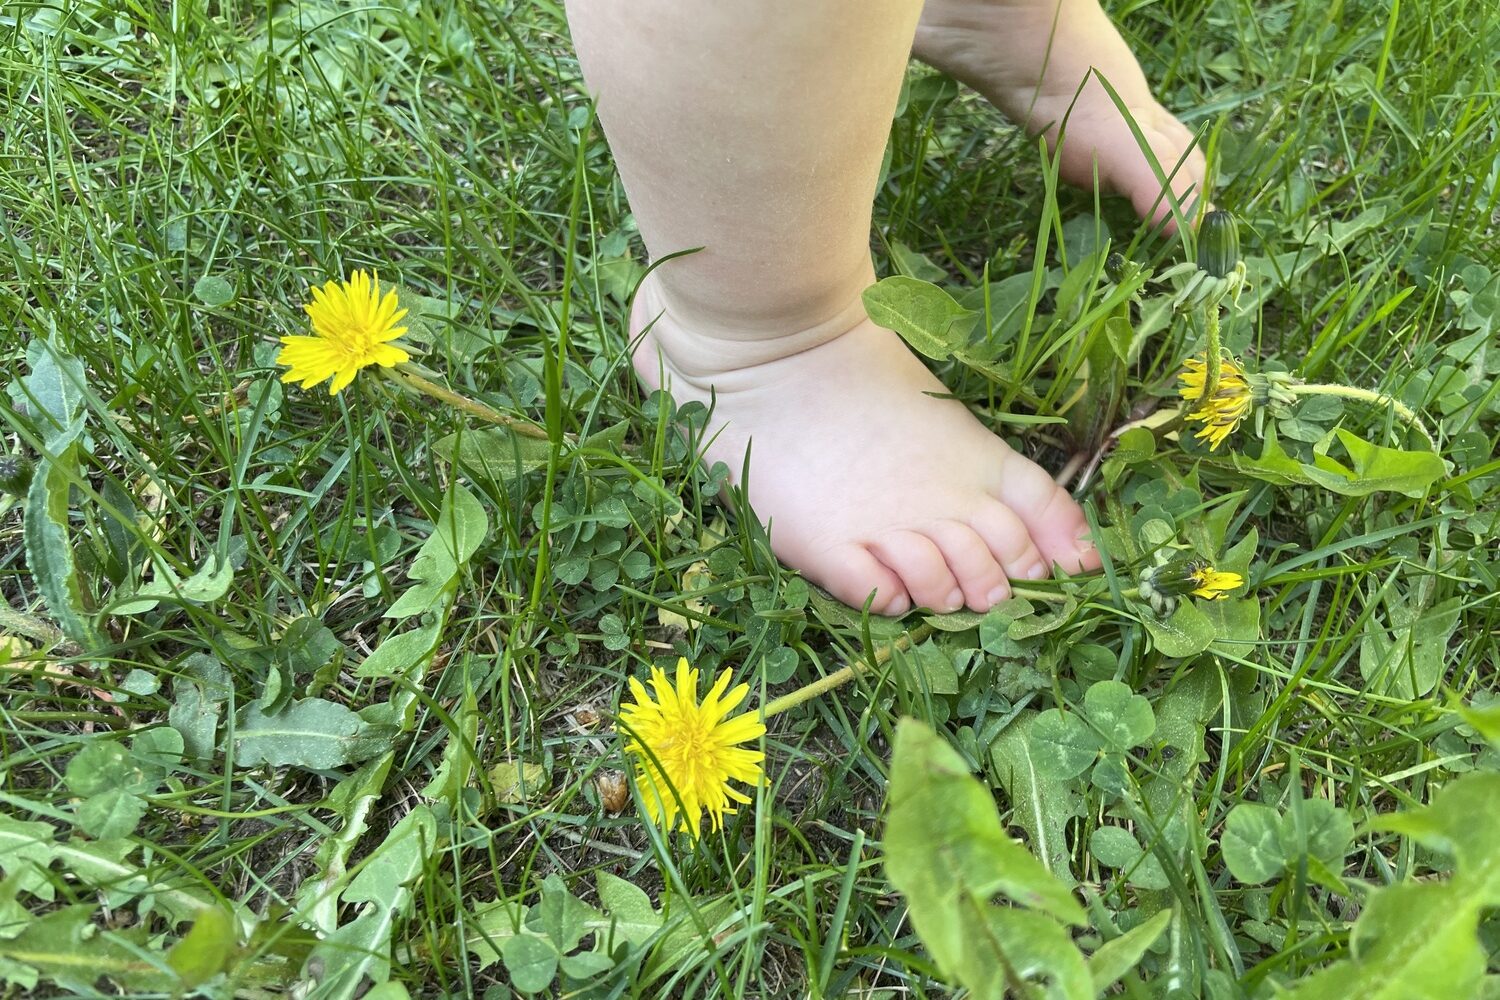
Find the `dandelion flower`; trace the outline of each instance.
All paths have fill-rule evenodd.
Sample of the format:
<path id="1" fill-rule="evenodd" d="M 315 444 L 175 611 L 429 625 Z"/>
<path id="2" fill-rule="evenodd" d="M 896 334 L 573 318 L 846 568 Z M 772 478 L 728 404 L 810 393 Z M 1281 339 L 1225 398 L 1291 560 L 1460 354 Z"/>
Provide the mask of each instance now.
<path id="1" fill-rule="evenodd" d="M 753 785 L 761 781 L 763 752 L 738 746 L 765 734 L 765 726 L 757 715 L 729 716 L 748 694 L 748 685 L 741 684 L 726 693 L 732 673 L 724 669 L 701 704 L 697 702 L 698 673 L 684 657 L 677 663 L 675 687 L 660 668 L 652 668 L 651 683 L 655 699 L 635 677 L 629 681 L 635 703 L 622 706 L 619 718 L 626 735 L 624 749 L 636 759 L 636 772 L 649 818 L 669 831 L 680 828 L 696 838 L 699 834 L 702 813 L 707 810 L 713 831 L 721 828 L 723 815 L 734 813 L 733 803 L 749 803 L 749 797 L 729 786 L 731 780 Z"/>
<path id="2" fill-rule="evenodd" d="M 321 288 L 312 288 L 313 302 L 303 306 L 313 326 L 314 336 L 289 336 L 281 338 L 283 346 L 275 361 L 289 368 L 281 377 L 283 382 L 299 382 L 306 389 L 331 378 L 329 393 L 336 394 L 349 385 L 360 370 L 374 363 L 389 368 L 409 359 L 408 352 L 391 343 L 408 329 L 397 324 L 408 312 L 399 306 L 396 291 L 387 291 L 382 298 L 378 278 L 364 271 L 355 271 L 346 282 L 329 282 Z"/>
<path id="3" fill-rule="evenodd" d="M 1204 425 L 1194 434 L 1197 438 L 1208 441 L 1210 450 L 1216 450 L 1250 413 L 1254 402 L 1252 390 L 1244 370 L 1231 358 L 1225 357 L 1220 363 L 1218 385 L 1212 399 L 1203 399 L 1207 367 L 1206 361 L 1199 358 L 1188 359 L 1180 377 L 1182 384 L 1179 391 L 1183 399 L 1198 404 L 1187 412 L 1187 419 Z"/>
<path id="4" fill-rule="evenodd" d="M 1229 592 L 1241 586 L 1244 581 L 1240 574 L 1232 572 L 1218 571 L 1206 563 L 1193 566 L 1188 575 L 1190 582 L 1196 586 L 1189 592 L 1194 596 L 1211 600 L 1225 599 Z"/>

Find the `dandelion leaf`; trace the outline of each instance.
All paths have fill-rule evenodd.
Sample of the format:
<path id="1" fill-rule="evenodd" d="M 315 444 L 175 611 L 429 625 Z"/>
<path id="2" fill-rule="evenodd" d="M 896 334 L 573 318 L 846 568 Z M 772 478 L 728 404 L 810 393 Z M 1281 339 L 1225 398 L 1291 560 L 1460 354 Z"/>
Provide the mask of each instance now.
<path id="1" fill-rule="evenodd" d="M 1345 1000 L 1354 996 L 1364 1000 L 1451 1000 L 1475 996 L 1486 964 L 1476 933 L 1478 915 L 1475 907 L 1456 897 L 1450 884 L 1402 884 L 1375 891 L 1361 915 L 1351 936 L 1351 956 L 1305 979 L 1285 995 L 1285 1000 Z"/>
<path id="2" fill-rule="evenodd" d="M 1089 956 L 1088 965 L 1094 985 L 1100 991 L 1105 990 L 1137 965 L 1146 952 L 1168 927 L 1172 914 L 1171 909 L 1164 909 L 1151 918 L 1131 929 L 1122 935 L 1105 943 Z"/>
<path id="3" fill-rule="evenodd" d="M 878 325 L 896 332 L 915 351 L 934 360 L 946 360 L 967 347 L 979 314 L 961 305 L 946 291 L 930 282 L 902 274 L 886 278 L 867 288 L 863 294 L 863 302 L 870 319 Z"/>
<path id="4" fill-rule="evenodd" d="M 1439 791 L 1425 808 L 1378 818 L 1371 826 L 1403 833 L 1428 846 L 1452 855 L 1457 865 L 1447 882 L 1406 883 L 1374 890 L 1349 939 L 1351 956 L 1308 978 L 1288 995 L 1293 1000 L 1318 1000 L 1358 996 L 1366 1000 L 1441 1000 L 1478 995 L 1487 963 L 1477 930 L 1484 909 L 1500 905 L 1500 842 L 1493 834 L 1500 822 L 1500 774 L 1479 772 L 1464 775 Z"/>
<path id="5" fill-rule="evenodd" d="M 501 960 L 501 949 L 510 938 L 522 933 L 528 908 L 522 904 L 507 900 L 497 900 L 481 904 L 464 919 L 466 951 L 475 958 L 481 971 Z"/>
<path id="6" fill-rule="evenodd" d="M 204 983 L 227 968 L 235 957 L 238 950 L 237 930 L 233 915 L 221 907 L 211 907 L 200 913 L 187 933 L 171 948 L 166 957 L 166 963 L 177 975 L 185 988 L 192 989 Z"/>
<path id="7" fill-rule="evenodd" d="M 444 460 L 458 465 L 478 482 L 489 484 L 505 484 L 531 471 L 545 467 L 550 459 L 551 443 L 545 440 L 518 435 L 505 428 L 480 428 L 465 430 L 442 437 L 432 444 L 434 452 Z"/>
<path id="8" fill-rule="evenodd" d="M 78 475 L 77 445 L 69 444 L 57 456 L 38 462 L 29 490 L 23 517 L 23 537 L 27 567 L 55 622 L 67 637 L 87 647 L 95 643 L 97 635 L 86 608 L 83 584 L 74 558 L 69 526 L 69 497 L 73 478 Z"/>
<path id="9" fill-rule="evenodd" d="M 1349 457 L 1352 467 L 1347 467 L 1326 454 L 1316 454 L 1313 465 L 1303 464 L 1301 469 L 1311 481 L 1341 495 L 1363 496 L 1382 491 L 1396 492 L 1409 497 L 1420 498 L 1446 473 L 1445 463 L 1436 453 L 1428 451 L 1409 451 L 1384 447 L 1368 442 L 1343 428 L 1336 428 L 1333 433 Z"/>
<path id="10" fill-rule="evenodd" d="M 610 940 L 624 940 L 633 945 L 641 945 L 661 928 L 664 918 L 653 907 L 649 896 L 635 884 L 605 871 L 600 871 L 596 877 L 599 901 L 608 915 L 604 930 L 605 948 Z"/>
<path id="11" fill-rule="evenodd" d="M 419 879 L 436 845 L 437 821 L 430 807 L 421 804 L 401 819 L 369 856 L 358 865 L 358 872 L 342 893 L 342 899 L 357 916 L 336 928 L 317 946 L 310 961 L 321 960 L 325 969 L 318 996 L 355 998 L 365 977 L 379 985 L 390 977 L 393 936 L 396 926 L 408 917 Z"/>
<path id="12" fill-rule="evenodd" d="M 179 987 L 178 978 L 161 960 L 155 960 L 138 936 L 104 930 L 93 922 L 94 906 L 75 903 L 34 919 L 20 934 L 0 942 L 0 976 L 30 993 L 42 979 L 81 996 L 98 996 L 97 983 L 102 977 L 128 991 L 166 992 Z"/>
<path id="13" fill-rule="evenodd" d="M 263 763 L 275 766 L 292 766 L 310 770 L 327 770 L 366 760 L 389 749 L 389 737 L 381 727 L 373 725 L 346 707 L 317 697 L 292 702 L 281 712 L 269 716 L 258 702 L 248 708 L 234 734 L 238 764 L 245 767 Z"/>
<path id="14" fill-rule="evenodd" d="M 1063 997 L 1093 997 L 1092 980 L 1064 924 L 1083 925 L 1086 917 L 1065 883 L 1058 880 L 1021 844 L 1004 833 L 991 793 L 973 776 L 957 752 L 922 723 L 904 718 L 898 725 L 893 758 L 885 839 L 886 869 L 893 885 L 905 895 L 915 929 L 940 968 L 981 997 L 1002 997 L 1008 969 L 1025 979 L 1043 975 L 1053 980 Z M 1027 908 L 998 908 L 990 901 L 998 893 Z"/>
<path id="15" fill-rule="evenodd" d="M 1169 618 L 1158 618 L 1150 614 L 1143 615 L 1143 621 L 1158 649 L 1163 655 L 1174 658 L 1185 658 L 1195 656 L 1208 648 L 1216 638 L 1215 625 L 1189 597 L 1181 602 Z"/>
<path id="16" fill-rule="evenodd" d="M 1069 782 L 1050 777 L 1031 735 L 1038 714 L 1023 711 L 994 741 L 990 748 L 991 764 L 1012 809 L 1011 822 L 1027 833 L 1033 851 L 1049 871 L 1059 879 L 1071 880 L 1071 854 L 1066 838 L 1066 827 L 1069 820 L 1080 813 L 1083 803 L 1075 787 Z"/>
<path id="17" fill-rule="evenodd" d="M 433 531 L 414 558 L 408 572 L 415 583 L 385 613 L 386 618 L 405 618 L 428 611 L 439 605 L 444 595 L 482 543 L 489 530 L 488 518 L 481 503 L 466 489 L 455 485 L 445 498 Z"/>

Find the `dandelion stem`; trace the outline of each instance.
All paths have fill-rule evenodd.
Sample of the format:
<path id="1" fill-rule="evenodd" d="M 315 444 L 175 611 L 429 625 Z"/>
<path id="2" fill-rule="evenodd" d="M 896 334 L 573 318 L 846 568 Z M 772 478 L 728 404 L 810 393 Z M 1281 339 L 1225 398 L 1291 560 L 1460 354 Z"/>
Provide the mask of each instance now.
<path id="1" fill-rule="evenodd" d="M 883 667 L 897 651 L 907 651 L 913 644 L 928 638 L 934 631 L 933 625 L 925 624 L 901 634 L 877 649 L 872 660 L 854 659 L 840 669 L 774 700 L 766 704 L 761 711 L 761 718 L 766 719 L 791 709 L 841 686 L 860 674 Z M 1057 604 L 1067 601 L 1067 596 L 1057 592 L 1012 586 L 1012 597 Z M 1132 598 L 1140 596 L 1136 587 L 1121 591 L 1121 596 Z"/>
<path id="2" fill-rule="evenodd" d="M 542 440 L 549 440 L 548 431 L 528 421 L 508 416 L 486 405 L 446 388 L 418 373 L 406 365 L 400 365 L 394 368 L 383 369 L 386 375 L 394 381 L 416 391 L 427 395 L 488 423 L 506 428 L 519 436 Z"/>
<path id="3" fill-rule="evenodd" d="M 1300 383 L 1294 382 L 1286 387 L 1292 394 L 1308 396 L 1332 396 L 1354 400 L 1377 406 L 1389 405 L 1396 415 L 1409 426 L 1417 431 L 1432 450 L 1437 451 L 1437 444 L 1417 414 L 1403 403 L 1391 396 L 1371 390 L 1334 383 Z"/>
<path id="4" fill-rule="evenodd" d="M 932 625 L 923 625 L 904 633 L 877 649 L 871 663 L 861 659 L 853 659 L 841 669 L 770 702 L 762 710 L 761 715 L 764 720 L 784 712 L 843 685 L 861 673 L 882 667 L 898 651 L 909 649 L 912 644 L 928 637 L 933 631 Z"/>
<path id="5" fill-rule="evenodd" d="M 1204 316 L 1207 337 L 1203 391 L 1201 397 L 1205 403 L 1214 399 L 1219 384 L 1222 359 L 1220 329 L 1220 311 L 1217 302 L 1212 302 L 1205 307 Z"/>

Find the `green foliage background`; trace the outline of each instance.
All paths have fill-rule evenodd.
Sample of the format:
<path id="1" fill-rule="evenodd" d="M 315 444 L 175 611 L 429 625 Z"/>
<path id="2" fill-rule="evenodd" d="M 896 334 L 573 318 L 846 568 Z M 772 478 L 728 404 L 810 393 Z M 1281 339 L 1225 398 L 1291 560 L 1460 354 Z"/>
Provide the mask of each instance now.
<path id="1" fill-rule="evenodd" d="M 36 463 L 25 491 L 0 494 L 0 978 L 11 995 L 305 990 L 311 996 L 491 995 L 892 996 L 1027 979 L 1036 995 L 1340 997 L 1380 977 L 1387 997 L 1494 995 L 1496 696 L 1500 135 L 1496 112 L 1497 13 L 1487 2 L 1114 5 L 1166 102 L 1207 135 L 1223 205 L 1237 210 L 1252 289 L 1225 340 L 1259 366 L 1381 390 L 1428 415 L 1443 467 L 1391 472 L 1382 449 L 1413 446 L 1378 410 L 1310 403 L 1217 455 L 1148 431 L 1121 438 L 1088 496 L 1112 559 L 1107 574 L 979 615 L 940 618 L 915 642 L 827 600 L 773 560 L 762 536 L 711 503 L 726 474 L 692 458 L 704 411 L 640 393 L 628 371 L 622 319 L 642 250 L 553 3 L 65 3 L 0 6 L 0 427 L 8 450 Z M 1054 467 L 1143 410 L 1172 406 L 1172 377 L 1202 336 L 1148 287 L 1126 330 L 1087 320 L 1109 293 L 1098 264 L 1107 243 L 1160 270 L 1183 251 L 1140 232 L 1125 204 L 1055 188 L 1037 151 L 956 84 L 915 67 L 894 126 L 872 234 L 881 272 L 935 284 L 972 318 L 963 352 L 930 352 L 945 380 L 1017 446 Z M 686 654 L 708 675 L 729 664 L 767 698 L 880 650 L 895 650 L 851 686 L 777 719 L 767 742 L 770 784 L 724 834 L 691 852 L 611 808 L 622 762 L 608 724 L 626 676 Z M 545 442 L 486 430 L 370 377 L 335 399 L 276 381 L 275 337 L 300 330 L 307 288 L 362 266 L 400 285 L 422 360 L 462 391 L 548 428 Z M 1159 619 L 1125 594 L 1157 551 L 1182 549 L 1247 576 L 1245 592 Z M 930 780 L 954 793 L 920 818 L 979 862 L 904 854 L 899 806 Z M 1002 975 L 952 942 L 1000 928 Z M 1119 363 L 1084 367 L 1102 341 Z M 976 907 L 956 929 L 944 904 Z"/>

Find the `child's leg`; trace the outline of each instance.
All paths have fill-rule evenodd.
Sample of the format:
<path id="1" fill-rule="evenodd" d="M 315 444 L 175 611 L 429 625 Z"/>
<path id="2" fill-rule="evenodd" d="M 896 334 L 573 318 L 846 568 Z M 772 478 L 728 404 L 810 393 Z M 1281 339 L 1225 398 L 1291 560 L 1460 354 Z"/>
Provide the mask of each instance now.
<path id="1" fill-rule="evenodd" d="M 1091 72 L 1096 69 L 1119 94 L 1169 179 L 1169 186 L 1186 208 L 1200 195 L 1206 167 L 1202 153 L 1194 149 L 1177 165 L 1192 145 L 1192 134 L 1156 101 L 1132 53 L 1096 0 L 927 0 L 916 36 L 913 54 L 979 90 L 1015 121 L 1055 142 L 1059 126 L 1067 118 L 1061 170 L 1065 179 L 1085 187 L 1092 185 L 1095 165 L 1105 186 L 1130 198 L 1141 217 L 1161 219 L 1171 211 L 1160 196 L 1162 186 L 1114 102 Z"/>
<path id="2" fill-rule="evenodd" d="M 1040 468 L 1017 455 L 976 421 L 890 333 L 869 323 L 859 299 L 873 277 L 869 251 L 871 206 L 882 152 L 920 9 L 919 0 L 860 0 L 858 4 L 709 0 L 572 0 L 568 8 L 574 39 L 646 245 L 654 257 L 701 245 L 703 252 L 665 263 L 641 288 L 633 329 L 651 328 L 636 356 L 637 372 L 650 387 L 665 384 L 679 401 L 717 399 L 709 456 L 738 472 L 753 442 L 748 492 L 779 556 L 845 601 L 896 614 L 912 606 L 985 609 L 1008 593 L 1006 577 L 1040 577 L 1055 563 L 1070 571 L 1096 565 L 1079 508 Z"/>

